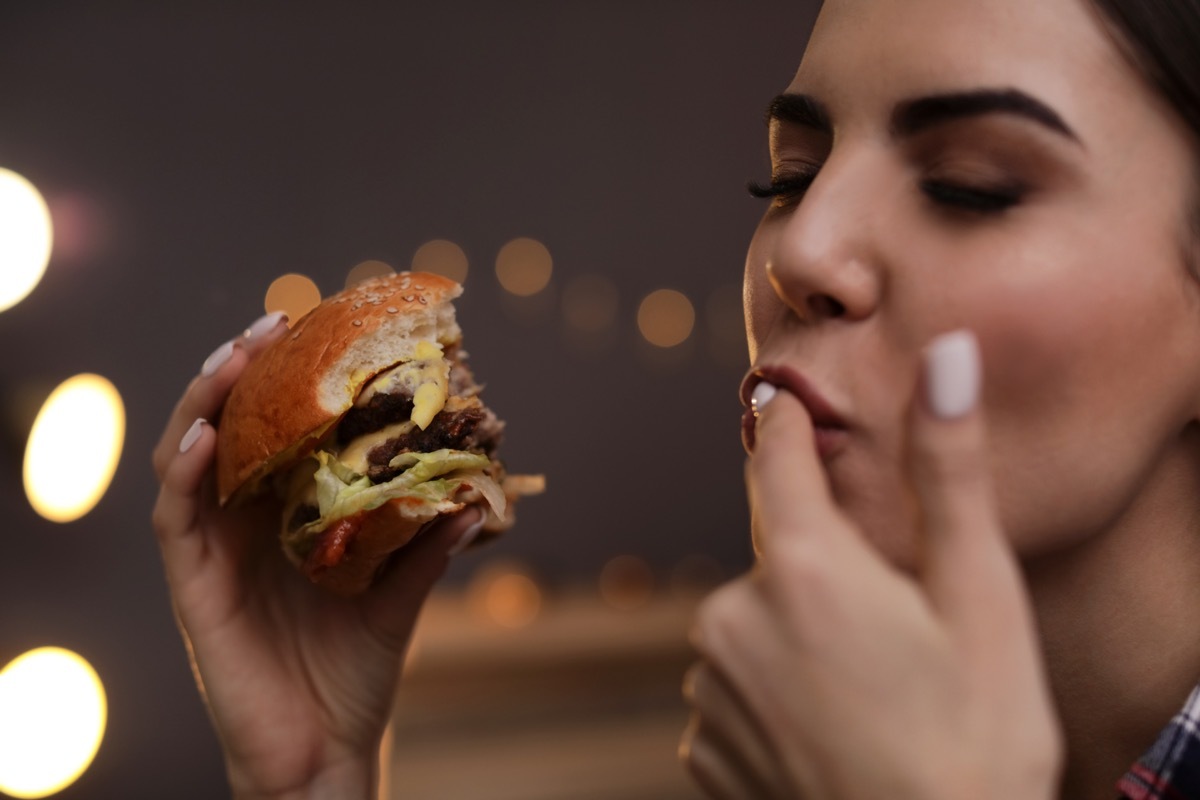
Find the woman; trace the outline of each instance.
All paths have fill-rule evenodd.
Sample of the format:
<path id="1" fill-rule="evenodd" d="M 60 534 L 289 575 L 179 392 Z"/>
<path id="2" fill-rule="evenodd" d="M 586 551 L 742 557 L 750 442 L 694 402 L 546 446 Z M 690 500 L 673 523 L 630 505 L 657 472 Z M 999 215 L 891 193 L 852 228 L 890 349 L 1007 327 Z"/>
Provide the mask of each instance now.
<path id="1" fill-rule="evenodd" d="M 1170 63 L 1156 62 L 1142 33 L 1175 34 L 1193 59 L 1200 9 L 1195 3 L 1086 2 L 1082 0 L 866 2 L 832 0 L 825 5 L 794 82 L 771 106 L 772 182 L 754 191 L 773 198 L 750 247 L 746 275 L 748 333 L 754 366 L 743 397 L 758 399 L 747 476 L 761 567 L 711 598 L 700 616 L 697 639 L 706 662 L 690 679 L 698 720 L 685 740 L 691 769 L 716 797 L 1111 797 L 1165 781 L 1151 797 L 1198 797 L 1195 776 L 1151 759 L 1123 778 L 1200 680 L 1200 644 L 1193 625 L 1200 602 L 1200 540 L 1196 535 L 1200 473 L 1200 286 L 1191 273 L 1197 251 L 1197 71 L 1184 62 L 1190 97 L 1169 80 Z M 979 356 L 987 377 L 977 397 Z"/>
<path id="2" fill-rule="evenodd" d="M 1197 245 L 1196 87 L 1200 71 L 1174 62 L 1200 34 L 1200 7 L 1184 0 L 827 0 L 793 84 L 771 105 L 772 176 L 753 192 L 771 199 L 746 260 L 746 311 L 753 369 L 746 383 L 748 482 L 759 567 L 709 599 L 696 626 L 702 661 L 687 681 L 696 716 L 684 739 L 684 759 L 705 791 L 717 798 L 1080 798 L 1130 796 L 1187 796 L 1186 769 L 1151 761 L 1122 778 L 1185 701 L 1200 675 L 1200 641 L 1190 623 L 1200 603 L 1200 538 L 1194 535 L 1200 480 L 1200 285 L 1189 272 Z M 268 317 L 216 351 L 178 404 L 154 456 L 162 487 L 154 516 L 177 612 L 226 755 L 235 797 L 372 796 L 376 755 L 403 650 L 421 601 L 477 518 L 472 510 L 428 533 L 396 563 L 384 584 L 354 604 L 328 599 L 304 586 L 273 551 L 238 531 L 263 522 L 263 508 L 235 516 L 216 510 L 204 486 L 216 439 L 208 422 L 249 358 L 284 329 Z M 1149 48 L 1154 31 L 1181 39 L 1178 51 Z M 1137 793 L 1161 777 L 1161 794 Z"/>

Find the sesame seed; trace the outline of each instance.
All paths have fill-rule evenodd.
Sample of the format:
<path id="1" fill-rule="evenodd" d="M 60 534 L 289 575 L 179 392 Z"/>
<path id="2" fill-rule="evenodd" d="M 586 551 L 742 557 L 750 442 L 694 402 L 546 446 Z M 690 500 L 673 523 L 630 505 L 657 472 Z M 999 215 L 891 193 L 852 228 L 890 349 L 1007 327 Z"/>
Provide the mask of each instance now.
<path id="1" fill-rule="evenodd" d="M 397 308 L 393 306 L 390 306 L 386 309 L 388 313 L 392 313 L 393 314 L 398 313 L 398 308 Z"/>
<path id="2" fill-rule="evenodd" d="M 352 324 L 357 327 L 357 326 L 361 326 L 363 324 L 362 320 L 356 319 L 352 321 Z"/>

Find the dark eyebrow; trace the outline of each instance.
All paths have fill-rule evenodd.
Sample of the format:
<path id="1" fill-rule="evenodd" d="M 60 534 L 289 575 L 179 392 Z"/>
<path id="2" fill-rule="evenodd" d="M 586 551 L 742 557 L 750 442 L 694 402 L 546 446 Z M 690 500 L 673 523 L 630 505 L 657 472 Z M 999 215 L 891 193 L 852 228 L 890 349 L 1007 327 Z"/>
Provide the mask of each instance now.
<path id="1" fill-rule="evenodd" d="M 909 137 L 935 126 L 966 118 L 999 113 L 1019 116 L 1035 122 L 1076 142 L 1082 143 L 1077 135 L 1053 109 L 1026 93 L 1013 89 L 999 90 L 984 89 L 974 91 L 950 93 L 918 98 L 900 103 L 892 116 L 891 129 L 894 136 Z M 768 121 L 782 121 L 801 125 L 823 133 L 833 133 L 831 118 L 825 106 L 810 95 L 795 93 L 777 95 L 770 103 L 767 112 Z"/>
<path id="2" fill-rule="evenodd" d="M 931 127 L 966 118 L 992 114 L 1008 114 L 1026 118 L 1076 142 L 1081 143 L 1077 135 L 1052 108 L 1024 92 L 1014 89 L 995 90 L 984 89 L 975 91 L 945 94 L 919 98 L 899 104 L 893 114 L 892 127 L 894 134 L 901 136 L 912 136 Z"/>

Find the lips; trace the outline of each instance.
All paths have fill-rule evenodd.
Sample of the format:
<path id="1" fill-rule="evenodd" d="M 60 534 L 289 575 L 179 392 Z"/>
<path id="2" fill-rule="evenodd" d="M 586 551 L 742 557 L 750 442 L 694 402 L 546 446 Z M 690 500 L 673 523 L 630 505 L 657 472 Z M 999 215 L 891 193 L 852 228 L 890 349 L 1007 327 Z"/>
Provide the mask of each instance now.
<path id="1" fill-rule="evenodd" d="M 815 446 L 822 460 L 831 458 L 844 448 L 848 435 L 847 423 L 830 402 L 800 373 L 786 367 L 765 367 L 752 371 L 743 381 L 740 391 L 741 401 L 746 408 L 742 421 L 742 439 L 747 452 L 752 452 L 755 444 L 757 414 L 759 409 L 775 392 L 763 389 L 768 386 L 776 390 L 785 390 L 797 398 L 807 410 L 813 425 Z"/>

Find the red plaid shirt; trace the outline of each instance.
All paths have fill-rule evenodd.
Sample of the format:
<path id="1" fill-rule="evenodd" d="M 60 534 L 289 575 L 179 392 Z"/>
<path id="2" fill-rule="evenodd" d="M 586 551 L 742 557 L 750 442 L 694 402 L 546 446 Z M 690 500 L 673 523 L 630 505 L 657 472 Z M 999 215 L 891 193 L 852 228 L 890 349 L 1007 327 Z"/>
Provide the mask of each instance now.
<path id="1" fill-rule="evenodd" d="M 1154 744 L 1118 783 L 1119 800 L 1200 800 L 1200 686 L 1189 697 L 1183 708 L 1161 733 Z"/>

